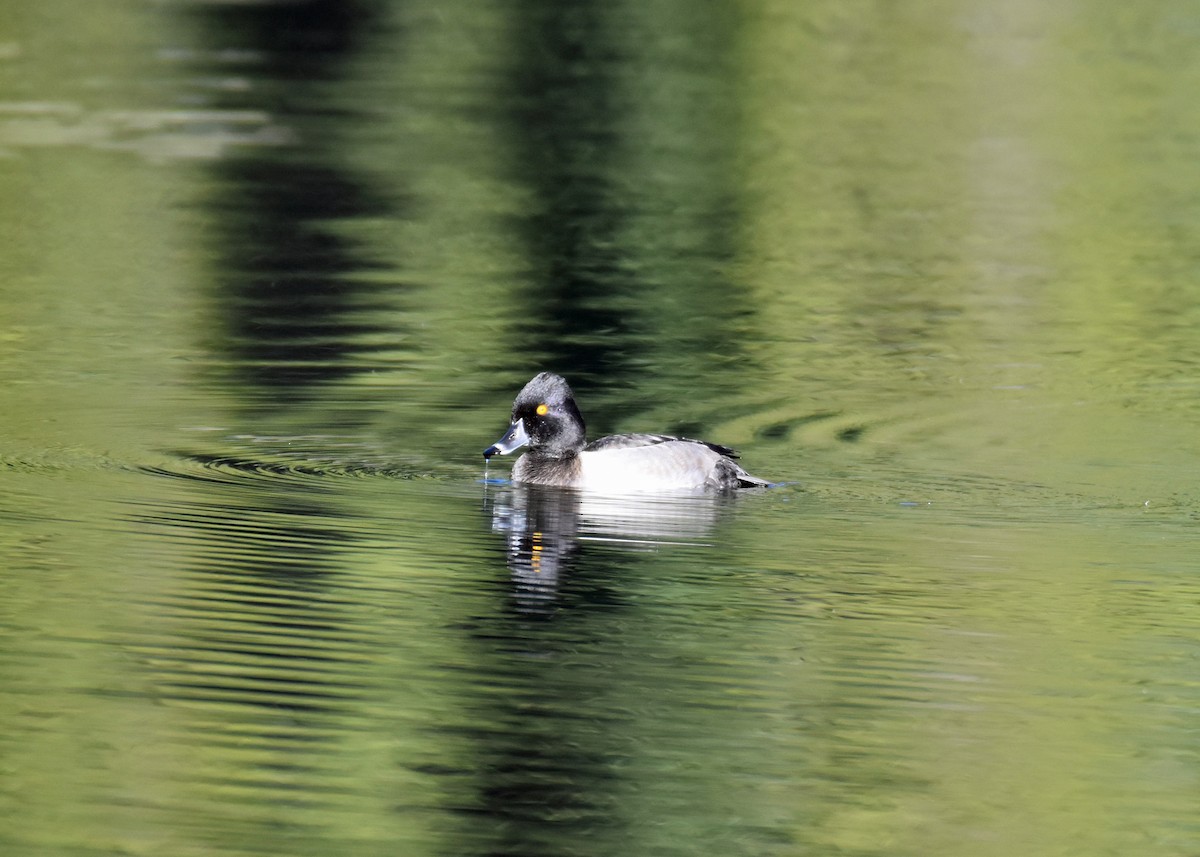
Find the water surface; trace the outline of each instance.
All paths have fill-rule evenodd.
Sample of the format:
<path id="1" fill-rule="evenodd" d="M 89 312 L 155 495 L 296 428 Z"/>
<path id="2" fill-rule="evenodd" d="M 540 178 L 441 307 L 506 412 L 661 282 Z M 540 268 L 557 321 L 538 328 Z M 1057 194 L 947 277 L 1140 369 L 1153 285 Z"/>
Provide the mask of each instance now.
<path id="1" fill-rule="evenodd" d="M 0 41 L 0 284 L 0 678 L 0 844 L 8 855 L 1082 854 L 1190 855 L 1200 850 L 1197 713 L 1197 267 L 1198 14 L 1186 3 L 1145 7 L 931 4 L 913 10 L 839 4 L 359 3 L 18 4 Z M 507 485 L 508 459 L 483 469 L 480 452 L 502 432 L 515 391 L 542 368 L 570 378 L 592 431 L 673 431 L 738 446 L 748 470 L 783 484 L 743 496 L 584 497 Z"/>

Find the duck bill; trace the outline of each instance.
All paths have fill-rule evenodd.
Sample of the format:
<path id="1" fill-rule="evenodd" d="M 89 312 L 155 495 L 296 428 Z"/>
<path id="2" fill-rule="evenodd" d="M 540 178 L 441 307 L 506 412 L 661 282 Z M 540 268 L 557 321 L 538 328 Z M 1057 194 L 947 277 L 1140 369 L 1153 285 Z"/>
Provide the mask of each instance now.
<path id="1" fill-rule="evenodd" d="M 507 432 L 491 446 L 484 450 L 483 455 L 486 460 L 497 454 L 506 455 L 527 444 L 529 439 L 523 420 L 519 419 L 512 423 Z"/>

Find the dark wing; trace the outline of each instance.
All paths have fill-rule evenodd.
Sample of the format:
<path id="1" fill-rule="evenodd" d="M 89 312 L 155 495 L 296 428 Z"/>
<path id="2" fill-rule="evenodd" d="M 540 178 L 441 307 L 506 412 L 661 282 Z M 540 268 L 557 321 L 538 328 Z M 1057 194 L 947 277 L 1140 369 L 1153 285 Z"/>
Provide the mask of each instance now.
<path id="1" fill-rule="evenodd" d="M 591 452 L 651 446 L 667 442 L 679 442 L 700 444 L 727 458 L 735 459 L 739 456 L 732 448 L 695 439 L 655 434 L 636 433 L 607 436 L 596 440 L 586 446 L 584 451 Z"/>

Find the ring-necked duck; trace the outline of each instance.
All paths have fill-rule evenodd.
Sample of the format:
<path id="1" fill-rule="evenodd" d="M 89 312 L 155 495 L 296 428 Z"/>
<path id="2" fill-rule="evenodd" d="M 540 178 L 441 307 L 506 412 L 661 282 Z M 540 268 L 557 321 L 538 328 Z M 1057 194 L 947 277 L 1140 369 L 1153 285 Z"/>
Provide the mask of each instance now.
<path id="1" fill-rule="evenodd" d="M 513 482 L 617 492 L 655 491 L 692 488 L 727 489 L 765 486 L 771 483 L 749 474 L 733 460 L 737 455 L 731 448 L 691 439 L 652 434 L 624 434 L 605 437 L 587 444 L 585 425 L 567 381 L 555 374 L 544 372 L 534 377 L 519 393 L 513 405 L 510 429 L 494 444 L 484 451 L 485 460 L 496 454 L 507 454 L 527 444 L 531 450 L 519 459 L 512 470 Z"/>

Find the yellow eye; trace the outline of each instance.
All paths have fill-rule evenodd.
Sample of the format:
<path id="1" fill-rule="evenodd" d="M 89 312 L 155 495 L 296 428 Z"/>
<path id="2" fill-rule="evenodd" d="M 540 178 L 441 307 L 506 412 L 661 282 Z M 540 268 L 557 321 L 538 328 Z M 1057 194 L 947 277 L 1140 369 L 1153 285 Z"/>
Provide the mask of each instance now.
<path id="1" fill-rule="evenodd" d="M 549 409 L 548 405 L 544 403 L 537 405 L 536 411 L 537 415 L 542 416 L 546 415 L 548 413 Z"/>

